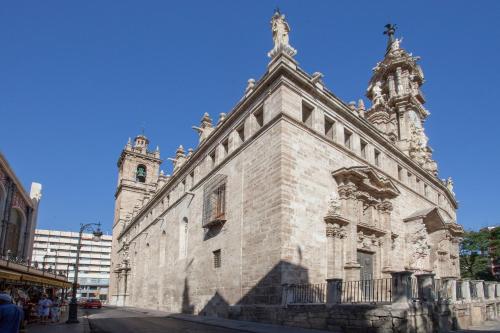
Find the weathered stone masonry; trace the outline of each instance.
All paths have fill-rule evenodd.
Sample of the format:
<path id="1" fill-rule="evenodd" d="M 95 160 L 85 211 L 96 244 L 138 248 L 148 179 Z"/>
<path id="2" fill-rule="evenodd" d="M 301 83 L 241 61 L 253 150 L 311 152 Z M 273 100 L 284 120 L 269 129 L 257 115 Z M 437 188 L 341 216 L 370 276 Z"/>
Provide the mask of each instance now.
<path id="1" fill-rule="evenodd" d="M 207 113 L 199 126 L 194 128 L 200 135 L 200 145 L 187 153 L 181 145 L 173 159 L 174 169 L 171 177 L 159 171 L 160 151 L 149 152 L 148 139 L 141 135 L 125 146 L 118 163 L 119 173 L 113 232 L 112 276 L 110 293 L 114 304 L 227 316 L 234 306 L 281 305 L 283 284 L 323 283 L 328 279 L 338 278 L 349 281 L 390 277 L 393 272 L 410 271 L 416 274 L 434 273 L 439 278 L 459 277 L 458 244 L 462 229 L 456 222 L 456 203 L 451 178 L 444 182 L 437 177 L 437 166 L 422 125 L 427 113 L 420 87 L 423 83 L 423 74 L 415 58 L 402 49 L 390 30 L 386 56 L 375 68 L 366 95 L 373 104 L 366 110 L 363 102 L 347 105 L 325 87 L 321 72 L 310 75 L 299 68 L 288 40 L 289 27 L 282 14 L 276 13 L 272 19 L 274 46 L 266 73 L 259 81 L 250 80 L 244 96 L 229 114 L 221 114 L 216 125 Z"/>

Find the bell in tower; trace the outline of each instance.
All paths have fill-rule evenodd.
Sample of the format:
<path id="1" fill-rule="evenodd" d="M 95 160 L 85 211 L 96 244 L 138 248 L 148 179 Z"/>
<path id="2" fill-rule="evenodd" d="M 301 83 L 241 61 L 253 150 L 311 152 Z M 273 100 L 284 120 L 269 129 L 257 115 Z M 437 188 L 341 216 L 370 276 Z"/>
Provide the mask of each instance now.
<path id="1" fill-rule="evenodd" d="M 424 76 L 421 68 L 417 63 L 420 57 L 415 57 L 401 47 L 402 40 L 395 37 L 396 26 L 392 24 L 386 24 L 384 34 L 388 36 L 388 41 L 384 59 L 373 68 L 373 74 L 367 90 L 366 95 L 372 102 L 372 106 L 366 111 L 366 118 L 392 142 L 432 174 L 437 175 L 437 165 L 432 159 L 432 150 L 428 145 L 428 139 L 424 132 L 423 123 L 429 113 L 424 107 L 425 99 L 421 89 L 424 82 Z"/>

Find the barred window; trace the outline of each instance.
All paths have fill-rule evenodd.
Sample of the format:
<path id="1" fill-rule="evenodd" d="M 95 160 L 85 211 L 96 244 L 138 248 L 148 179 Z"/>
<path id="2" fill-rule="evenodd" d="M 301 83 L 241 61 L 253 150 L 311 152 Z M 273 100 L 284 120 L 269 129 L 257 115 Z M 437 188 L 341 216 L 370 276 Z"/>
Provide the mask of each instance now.
<path id="1" fill-rule="evenodd" d="M 205 187 L 204 192 L 204 199 L 203 222 L 203 227 L 208 227 L 213 224 L 225 222 L 226 218 L 225 216 L 226 212 L 226 184 L 227 176 L 223 175 L 216 175 L 212 181 Z"/>
<path id="2" fill-rule="evenodd" d="M 213 251 L 213 260 L 214 268 L 220 268 L 222 263 L 221 260 L 221 250 L 219 249 L 215 251 Z"/>

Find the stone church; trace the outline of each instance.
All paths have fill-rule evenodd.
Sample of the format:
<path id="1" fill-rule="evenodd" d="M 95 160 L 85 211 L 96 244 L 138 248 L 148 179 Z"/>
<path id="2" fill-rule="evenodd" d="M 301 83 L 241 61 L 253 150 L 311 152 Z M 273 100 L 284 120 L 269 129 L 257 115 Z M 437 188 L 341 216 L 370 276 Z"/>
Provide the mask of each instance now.
<path id="1" fill-rule="evenodd" d="M 229 309 L 257 304 L 280 305 L 283 284 L 325 283 L 326 279 L 339 278 L 349 282 L 390 277 L 390 272 L 411 271 L 415 274 L 433 272 L 437 278 L 460 276 L 458 246 L 463 230 L 456 220 L 457 201 L 454 194 L 452 178 L 441 180 L 423 125 L 429 114 L 424 105 L 426 101 L 421 89 L 425 77 L 415 56 L 403 49 L 392 25 L 386 25 L 387 47 L 382 60 L 375 65 L 366 93 L 370 106 L 364 106 L 364 101 L 345 103 L 326 87 L 319 72 L 311 74 L 300 68 L 294 57 L 296 53 L 289 40 L 290 27 L 279 10 L 272 16 L 271 25 L 274 47 L 268 54 L 270 61 L 264 75 L 258 80 L 250 79 L 241 99 L 229 113 L 222 113 L 215 119 L 205 112 L 199 126 L 192 127 L 199 133 L 199 146 L 186 151 L 181 144 L 172 159 L 174 171 L 169 176 L 160 171 L 160 150 L 149 150 L 149 140 L 143 134 L 128 142 L 119 157 L 112 253 L 111 302 L 115 304 L 193 313 L 225 315 L 223 304 Z"/>

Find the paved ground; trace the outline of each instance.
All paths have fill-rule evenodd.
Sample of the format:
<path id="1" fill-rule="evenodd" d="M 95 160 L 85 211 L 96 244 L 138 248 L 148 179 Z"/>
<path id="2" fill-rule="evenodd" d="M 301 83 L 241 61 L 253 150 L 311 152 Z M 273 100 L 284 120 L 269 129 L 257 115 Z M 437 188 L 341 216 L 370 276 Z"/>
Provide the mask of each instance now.
<path id="1" fill-rule="evenodd" d="M 172 333 L 237 333 L 245 332 L 262 333 L 319 333 L 327 331 L 312 330 L 249 322 L 206 317 L 180 314 L 171 314 L 159 311 L 130 308 L 105 307 L 98 310 L 88 310 L 88 318 L 92 333 L 163 333 L 167 332 Z"/>
<path id="2" fill-rule="evenodd" d="M 223 333 L 240 333 L 241 331 L 200 324 L 162 316 L 161 317 L 144 311 L 144 313 L 113 308 L 105 308 L 98 310 L 89 310 L 89 320 L 92 333 L 135 333 L 139 332 L 148 333 L 162 333 L 167 332 L 178 333 L 195 333 L 199 332 L 214 333 L 218 332 Z"/>
<path id="3" fill-rule="evenodd" d="M 165 312 L 132 308 L 125 308 L 106 307 L 102 309 L 86 310 L 80 309 L 80 324 L 69 325 L 62 322 L 58 324 L 37 325 L 30 325 L 26 333 L 91 333 L 138 333 L 239 333 L 243 332 L 266 333 L 317 333 L 326 331 L 311 330 L 281 326 L 256 323 L 215 318 L 177 314 L 169 314 Z M 456 333 L 500 332 L 500 320 L 495 321 L 486 321 L 482 325 L 459 331 Z"/>

